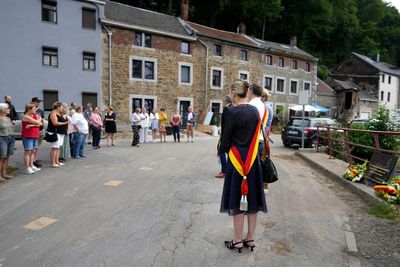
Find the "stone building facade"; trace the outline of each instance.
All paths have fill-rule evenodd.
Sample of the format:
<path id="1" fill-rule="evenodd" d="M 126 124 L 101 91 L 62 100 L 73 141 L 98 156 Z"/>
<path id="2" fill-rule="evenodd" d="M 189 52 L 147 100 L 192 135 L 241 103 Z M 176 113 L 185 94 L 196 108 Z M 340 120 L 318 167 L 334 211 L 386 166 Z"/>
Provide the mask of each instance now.
<path id="1" fill-rule="evenodd" d="M 235 33 L 215 29 L 166 15 L 111 2 L 106 2 L 103 38 L 103 87 L 104 103 L 114 105 L 120 122 L 128 123 L 131 112 L 138 106 L 149 108 L 165 108 L 170 116 L 177 109 L 182 115 L 190 104 L 198 114 L 210 111 L 214 113 L 211 123 L 219 125 L 219 115 L 223 110 L 222 102 L 223 96 L 229 94 L 229 85 L 237 79 L 247 80 L 251 83 L 257 83 L 270 90 L 272 95 L 270 99 L 276 113 L 284 120 L 288 117 L 290 106 L 298 104 L 298 95 L 300 90 L 308 90 L 310 95 L 310 103 L 315 102 L 317 59 L 301 50 L 293 43 L 289 45 L 268 42 L 253 38 L 242 32 Z M 149 77 L 145 75 L 146 68 L 150 68 Z M 145 38 L 152 40 L 148 44 L 144 43 Z M 108 59 L 111 50 L 111 65 Z M 142 39 L 142 44 L 136 39 Z"/>

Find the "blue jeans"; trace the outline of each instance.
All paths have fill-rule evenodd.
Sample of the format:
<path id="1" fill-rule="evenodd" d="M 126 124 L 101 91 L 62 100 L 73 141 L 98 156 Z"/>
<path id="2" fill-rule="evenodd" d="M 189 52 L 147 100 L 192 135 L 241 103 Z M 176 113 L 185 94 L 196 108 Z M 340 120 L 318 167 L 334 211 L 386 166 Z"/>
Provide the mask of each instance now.
<path id="1" fill-rule="evenodd" d="M 74 132 L 73 135 L 73 143 L 74 141 L 73 148 L 73 155 L 72 155 L 75 159 L 75 157 L 84 156 L 84 151 L 85 143 L 87 135 L 82 133 Z"/>
<path id="2" fill-rule="evenodd" d="M 180 141 L 180 130 L 179 126 L 172 126 L 174 141 L 176 142 L 177 139 L 179 143 Z"/>
<path id="3" fill-rule="evenodd" d="M 226 153 L 224 152 L 220 152 L 219 156 L 220 158 L 221 168 L 221 172 L 225 174 L 226 174 L 227 160 Z"/>

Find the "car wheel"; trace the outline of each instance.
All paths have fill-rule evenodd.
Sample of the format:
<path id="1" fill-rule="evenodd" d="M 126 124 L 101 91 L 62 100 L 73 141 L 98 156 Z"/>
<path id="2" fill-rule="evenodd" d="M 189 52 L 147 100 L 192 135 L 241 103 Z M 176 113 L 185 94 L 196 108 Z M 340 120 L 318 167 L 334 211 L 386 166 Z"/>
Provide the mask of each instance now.
<path id="1" fill-rule="evenodd" d="M 290 147 L 290 143 L 286 141 L 284 141 L 283 144 L 285 147 Z"/>

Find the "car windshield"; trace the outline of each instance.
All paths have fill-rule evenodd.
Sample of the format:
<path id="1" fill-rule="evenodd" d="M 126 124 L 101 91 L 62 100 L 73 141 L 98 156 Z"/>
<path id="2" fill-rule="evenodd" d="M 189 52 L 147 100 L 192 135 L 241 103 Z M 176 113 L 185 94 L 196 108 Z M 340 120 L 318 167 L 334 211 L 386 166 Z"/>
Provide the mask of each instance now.
<path id="1" fill-rule="evenodd" d="M 302 123 L 302 119 L 293 119 L 288 122 L 288 126 L 294 126 L 301 127 L 303 126 Z M 304 120 L 304 128 L 305 127 L 309 127 L 310 125 L 310 120 Z"/>

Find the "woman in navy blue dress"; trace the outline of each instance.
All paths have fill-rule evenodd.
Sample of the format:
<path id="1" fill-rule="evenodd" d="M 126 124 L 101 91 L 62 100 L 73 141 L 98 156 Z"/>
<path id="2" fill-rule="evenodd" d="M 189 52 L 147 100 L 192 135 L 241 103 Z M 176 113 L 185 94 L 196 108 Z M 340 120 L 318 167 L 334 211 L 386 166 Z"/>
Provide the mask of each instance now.
<path id="1" fill-rule="evenodd" d="M 243 247 L 250 247 L 252 252 L 255 246 L 254 239 L 258 211 L 267 212 L 263 183 L 262 172 L 260 161 L 256 150 L 257 155 L 247 174 L 248 191 L 247 198 L 248 207 L 246 212 L 240 209 L 241 195 L 241 188 L 243 177 L 234 166 L 230 155 L 227 166 L 227 173 L 225 177 L 220 212 L 227 213 L 233 217 L 234 231 L 234 239 L 230 241 L 225 241 L 225 246 L 231 249 L 236 249 L 240 252 Z M 244 81 L 236 81 L 231 86 L 230 96 L 234 106 L 229 112 L 229 120 L 226 122 L 222 139 L 222 148 L 227 154 L 234 145 L 244 163 L 254 136 L 258 130 L 260 120 L 257 109 L 247 103 L 246 95 L 249 87 L 248 83 Z M 244 216 L 246 213 L 248 220 L 248 232 L 243 240 L 243 234 Z"/>

